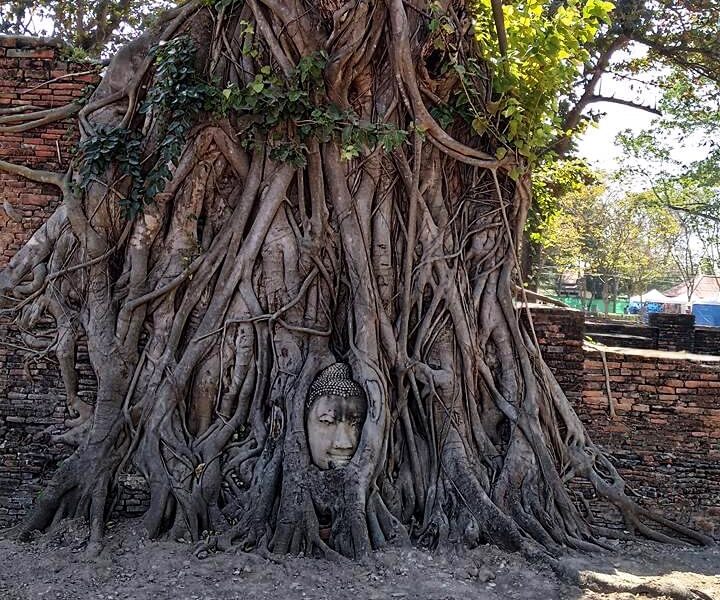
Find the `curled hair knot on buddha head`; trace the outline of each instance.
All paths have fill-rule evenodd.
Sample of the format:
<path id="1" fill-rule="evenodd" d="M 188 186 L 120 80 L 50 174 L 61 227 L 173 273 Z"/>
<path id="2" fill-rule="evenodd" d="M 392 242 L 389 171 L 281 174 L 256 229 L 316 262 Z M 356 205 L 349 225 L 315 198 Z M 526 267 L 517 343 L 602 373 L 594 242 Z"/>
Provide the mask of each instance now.
<path id="1" fill-rule="evenodd" d="M 352 375 L 350 367 L 347 363 L 338 362 L 331 365 L 322 370 L 316 377 L 311 386 L 308 395 L 306 406 L 310 408 L 319 397 L 332 395 L 347 398 L 353 397 L 364 398 L 364 392 L 361 386 L 357 382 L 352 379 Z"/>

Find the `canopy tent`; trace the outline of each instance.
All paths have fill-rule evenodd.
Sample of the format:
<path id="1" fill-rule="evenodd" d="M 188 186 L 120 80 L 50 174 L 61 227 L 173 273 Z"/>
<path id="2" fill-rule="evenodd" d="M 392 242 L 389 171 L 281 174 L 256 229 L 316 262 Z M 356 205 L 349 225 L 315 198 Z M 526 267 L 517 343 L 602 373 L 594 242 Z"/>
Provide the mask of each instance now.
<path id="1" fill-rule="evenodd" d="M 655 288 L 646 293 L 630 297 L 630 302 L 648 303 L 671 304 L 687 304 L 687 295 L 681 296 L 667 296 Z"/>
<path id="2" fill-rule="evenodd" d="M 705 296 L 701 298 L 696 297 L 694 293 L 692 299 L 692 304 L 703 305 L 720 305 L 720 293 L 716 293 L 716 294 Z"/>

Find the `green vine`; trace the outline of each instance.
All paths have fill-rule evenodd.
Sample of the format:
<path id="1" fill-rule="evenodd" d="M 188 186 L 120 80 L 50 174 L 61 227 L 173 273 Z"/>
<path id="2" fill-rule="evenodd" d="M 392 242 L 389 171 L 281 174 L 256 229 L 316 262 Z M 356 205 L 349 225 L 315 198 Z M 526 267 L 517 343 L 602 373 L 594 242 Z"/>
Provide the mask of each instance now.
<path id="1" fill-rule="evenodd" d="M 263 66 L 245 87 L 232 85 L 222 90 L 201 80 L 195 69 L 195 47 L 191 39 L 183 36 L 154 48 L 155 72 L 152 85 L 139 109 L 139 114 L 152 114 L 157 126 L 151 138 L 157 140 L 152 148 L 147 148 L 143 136 L 135 128 L 101 127 L 81 143 L 78 160 L 81 188 L 85 189 L 114 163 L 121 178 L 131 178 L 130 189 L 121 204 L 129 217 L 134 217 L 163 190 L 171 176 L 171 164 L 176 165 L 191 129 L 203 111 L 225 116 L 248 117 L 250 122 L 241 138 L 246 148 L 259 143 L 268 144 L 272 160 L 290 163 L 299 168 L 306 166 L 307 140 L 314 139 L 324 143 L 336 139 L 341 145 L 341 158 L 346 161 L 359 156 L 363 149 L 380 147 L 387 153 L 405 142 L 408 133 L 389 124 L 364 121 L 351 109 L 344 110 L 325 102 L 323 75 L 328 56 L 321 52 L 302 58 L 289 78 L 282 77 L 269 66 Z M 258 56 L 256 48 L 247 45 L 242 51 Z"/>
<path id="2" fill-rule="evenodd" d="M 193 41 L 185 35 L 156 47 L 151 51 L 156 67 L 153 83 L 139 109 L 140 114 L 153 113 L 157 115 L 157 131 L 154 137 L 160 140 L 153 149 L 145 148 L 141 135 L 133 129 L 99 127 L 96 133 L 81 142 L 79 168 L 81 187 L 85 188 L 112 164 L 116 164 L 120 175 L 132 178 L 131 188 L 121 204 L 130 217 L 134 216 L 159 193 L 163 191 L 171 175 L 169 164 L 176 165 L 186 141 L 187 135 L 211 97 L 215 94 L 215 89 L 200 79 L 195 68 L 195 50 Z M 142 156 L 149 151 L 149 155 L 143 161 Z"/>
<path id="3" fill-rule="evenodd" d="M 217 111 L 223 114 L 233 112 L 240 116 L 250 116 L 253 120 L 243 141 L 247 146 L 257 143 L 257 139 L 266 139 L 271 148 L 270 158 L 303 167 L 306 163 L 306 142 L 312 138 L 324 143 L 334 139 L 340 142 L 342 160 L 349 160 L 359 156 L 363 147 L 372 148 L 380 147 L 388 153 L 406 141 L 408 133 L 389 124 L 364 121 L 351 109 L 344 110 L 333 104 L 324 102 L 324 91 L 323 73 L 328 56 L 322 51 L 302 58 L 289 78 L 282 77 L 269 66 L 265 65 L 245 87 L 231 85 L 222 91 Z M 300 142 L 287 141 L 295 131 Z"/>

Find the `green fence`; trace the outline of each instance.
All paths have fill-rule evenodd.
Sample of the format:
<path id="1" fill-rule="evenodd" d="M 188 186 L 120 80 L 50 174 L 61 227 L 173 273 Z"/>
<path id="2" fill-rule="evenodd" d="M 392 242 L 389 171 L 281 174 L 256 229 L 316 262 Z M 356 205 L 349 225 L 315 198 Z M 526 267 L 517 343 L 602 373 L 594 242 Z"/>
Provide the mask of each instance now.
<path id="1" fill-rule="evenodd" d="M 585 304 L 581 303 L 581 299 L 575 296 L 551 296 L 563 302 L 574 309 L 583 310 L 593 313 L 605 314 L 605 306 L 602 300 L 598 299 L 592 300 L 589 307 Z M 608 306 L 608 314 L 625 314 L 627 308 L 630 304 L 628 300 L 618 300 L 614 302 L 609 301 Z"/>

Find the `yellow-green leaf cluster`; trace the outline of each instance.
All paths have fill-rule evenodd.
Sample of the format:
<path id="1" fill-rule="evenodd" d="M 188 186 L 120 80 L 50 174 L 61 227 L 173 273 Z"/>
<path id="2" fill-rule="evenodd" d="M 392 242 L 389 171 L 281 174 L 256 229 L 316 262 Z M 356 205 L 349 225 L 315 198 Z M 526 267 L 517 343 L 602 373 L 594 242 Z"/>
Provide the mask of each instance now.
<path id="1" fill-rule="evenodd" d="M 533 163 L 540 151 L 561 133 L 560 99 L 569 92 L 590 57 L 588 49 L 604 24 L 608 23 L 614 4 L 605 0 L 570 0 L 561 4 L 537 0 L 503 4 L 503 10 L 508 46 L 506 55 L 501 54 L 492 13 L 490 0 L 476 0 L 475 27 L 481 57 L 494 65 L 493 89 L 500 97 L 500 110 L 507 123 L 502 141 L 515 148 Z"/>

